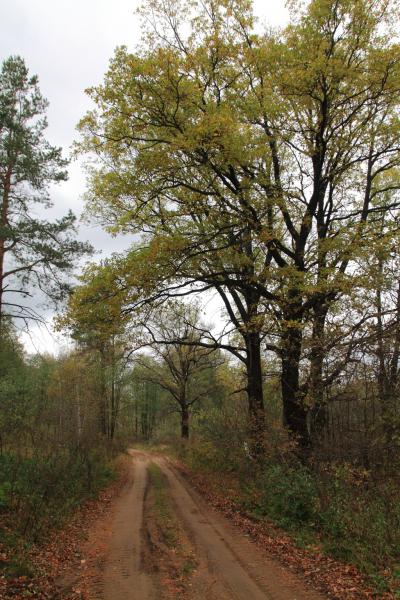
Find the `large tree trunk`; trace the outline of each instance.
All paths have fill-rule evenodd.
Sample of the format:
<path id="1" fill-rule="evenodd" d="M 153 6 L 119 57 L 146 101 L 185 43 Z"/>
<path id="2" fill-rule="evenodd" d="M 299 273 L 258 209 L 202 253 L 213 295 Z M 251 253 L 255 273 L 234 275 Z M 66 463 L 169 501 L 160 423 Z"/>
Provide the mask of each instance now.
<path id="1" fill-rule="evenodd" d="M 265 415 L 263 393 L 263 385 L 261 355 L 261 343 L 259 331 L 255 332 L 250 332 L 245 336 L 247 355 L 246 367 L 247 375 L 247 392 L 248 398 L 249 420 L 251 440 L 252 454 L 256 456 L 261 455 L 264 449 L 265 423 Z"/>
<path id="2" fill-rule="evenodd" d="M 249 282 L 249 288 L 244 295 L 245 303 L 240 295 L 230 288 L 230 293 L 242 320 L 238 320 L 227 296 L 221 287 L 217 288 L 233 324 L 241 334 L 246 348 L 245 364 L 246 368 L 246 388 L 248 400 L 249 433 L 250 437 L 250 451 L 254 457 L 261 456 L 264 452 L 265 419 L 261 354 L 261 344 L 258 308 L 260 300 L 260 293 L 255 291 Z M 252 255 L 251 242 L 249 242 L 247 254 L 251 263 Z M 249 279 L 254 275 L 250 268 Z"/>
<path id="3" fill-rule="evenodd" d="M 323 303 L 314 309 L 312 339 L 312 347 L 310 361 L 310 373 L 308 393 L 312 403 L 311 414 L 312 418 L 311 427 L 311 434 L 319 435 L 325 428 L 327 421 L 327 407 L 324 398 L 323 371 L 323 364 L 325 353 L 325 342 L 324 338 L 325 332 L 325 324 L 328 309 Z"/>
<path id="4" fill-rule="evenodd" d="M 300 380 L 299 373 L 301 352 L 302 334 L 300 321 L 291 320 L 291 325 L 283 330 L 282 339 L 282 363 L 281 384 L 283 408 L 283 421 L 291 433 L 302 448 L 307 448 L 310 444 L 310 440 L 307 422 L 307 410 L 304 404 L 304 399 L 300 389 Z"/>
<path id="5" fill-rule="evenodd" d="M 182 403 L 181 406 L 181 435 L 182 439 L 189 439 L 189 410 L 186 404 L 187 403 Z"/>

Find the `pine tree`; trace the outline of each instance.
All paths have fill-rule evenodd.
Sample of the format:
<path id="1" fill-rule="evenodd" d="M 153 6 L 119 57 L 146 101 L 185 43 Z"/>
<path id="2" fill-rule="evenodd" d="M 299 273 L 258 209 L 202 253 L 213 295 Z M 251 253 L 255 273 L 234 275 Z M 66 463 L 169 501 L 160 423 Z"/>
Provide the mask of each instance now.
<path id="1" fill-rule="evenodd" d="M 77 217 L 70 211 L 59 220 L 48 221 L 35 215 L 36 207 L 47 209 L 53 206 L 49 194 L 49 185 L 67 179 L 67 160 L 63 158 L 61 148 L 52 146 L 43 136 L 48 123 L 45 115 L 48 103 L 39 90 L 37 76 L 30 76 L 22 57 L 12 56 L 3 62 L 0 77 L 0 272 L 0 319 L 6 315 L 26 320 L 38 318 L 38 314 L 23 301 L 32 294 L 32 287 L 37 287 L 53 299 L 58 299 L 64 294 L 67 288 L 63 275 L 70 270 L 74 259 L 90 250 L 89 245 L 76 241 L 74 224 Z"/>

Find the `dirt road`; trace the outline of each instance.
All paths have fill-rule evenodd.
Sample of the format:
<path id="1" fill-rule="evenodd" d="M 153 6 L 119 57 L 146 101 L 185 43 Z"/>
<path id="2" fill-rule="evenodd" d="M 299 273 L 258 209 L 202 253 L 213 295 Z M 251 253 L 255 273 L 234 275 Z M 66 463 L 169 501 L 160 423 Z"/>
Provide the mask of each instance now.
<path id="1" fill-rule="evenodd" d="M 101 524 L 88 541 L 88 561 L 92 574 L 89 596 L 90 600 L 170 600 L 174 598 L 188 600 L 323 600 L 323 596 L 311 590 L 296 576 L 277 562 L 273 561 L 224 518 L 209 508 L 199 496 L 164 458 L 131 451 L 132 470 L 125 487 L 114 508 L 111 523 Z M 152 484 L 149 468 L 159 472 L 157 487 Z"/>

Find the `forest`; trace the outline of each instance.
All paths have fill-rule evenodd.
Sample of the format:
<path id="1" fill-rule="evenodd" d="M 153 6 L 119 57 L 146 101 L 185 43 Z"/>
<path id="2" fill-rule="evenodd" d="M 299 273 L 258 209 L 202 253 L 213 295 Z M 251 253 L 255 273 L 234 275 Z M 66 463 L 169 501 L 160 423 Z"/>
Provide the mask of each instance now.
<path id="1" fill-rule="evenodd" d="M 33 554 L 65 527 L 76 511 L 119 481 L 119 462 L 128 449 L 170 457 L 188 478 L 258 526 L 268 525 L 289 538 L 315 576 L 322 555 L 356 576 L 341 588 L 330 581 L 316 587 L 328 598 L 400 598 L 400 69 L 399 6 L 391 0 L 314 0 L 290 3 L 290 23 L 274 29 L 256 18 L 252 0 L 145 1 L 138 11 L 143 36 L 133 52 L 123 45 L 115 49 L 102 83 L 86 90 L 93 107 L 79 122 L 73 154 L 86 164 L 85 219 L 87 223 L 133 241 L 128 248 L 98 260 L 92 246 L 80 238 L 78 218 L 67 207 L 64 216 L 51 220 L 52 189 L 68 177 L 67 151 L 51 145 L 46 138 L 48 101 L 41 94 L 38 77 L 29 72 L 29 57 L 11 56 L 2 61 L 0 82 L 0 598 L 68 598 L 40 588 Z M 36 294 L 53 306 L 55 330 L 69 341 L 67 351 L 29 354 L 21 341 L 20 330 L 46 321 Z M 163 503 L 161 465 L 148 468 L 156 505 Z M 187 587 L 166 598 L 191 598 Z M 69 598 L 94 598 L 76 591 Z M 105 600 L 119 600 L 129 596 L 104 596 Z"/>

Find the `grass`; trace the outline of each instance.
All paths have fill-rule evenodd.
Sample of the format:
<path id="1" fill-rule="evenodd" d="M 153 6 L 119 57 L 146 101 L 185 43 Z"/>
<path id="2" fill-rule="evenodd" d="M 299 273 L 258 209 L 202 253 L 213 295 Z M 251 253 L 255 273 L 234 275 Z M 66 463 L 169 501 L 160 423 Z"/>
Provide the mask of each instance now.
<path id="1" fill-rule="evenodd" d="M 171 548 L 176 545 L 178 538 L 178 525 L 176 519 L 174 518 L 166 488 L 166 484 L 165 477 L 158 466 L 154 463 L 150 463 L 148 470 L 150 482 L 154 494 L 153 513 L 157 525 L 167 546 Z"/>
<path id="2" fill-rule="evenodd" d="M 174 513 L 169 496 L 167 479 L 157 464 L 151 463 L 148 468 L 150 488 L 149 490 L 151 513 L 158 535 L 162 542 L 156 546 L 156 552 L 163 554 L 163 561 L 157 560 L 158 565 L 162 564 L 162 568 L 166 570 L 168 574 L 167 579 L 174 582 L 179 590 L 180 597 L 184 598 L 186 590 L 197 564 L 193 549 Z"/>

